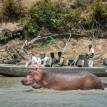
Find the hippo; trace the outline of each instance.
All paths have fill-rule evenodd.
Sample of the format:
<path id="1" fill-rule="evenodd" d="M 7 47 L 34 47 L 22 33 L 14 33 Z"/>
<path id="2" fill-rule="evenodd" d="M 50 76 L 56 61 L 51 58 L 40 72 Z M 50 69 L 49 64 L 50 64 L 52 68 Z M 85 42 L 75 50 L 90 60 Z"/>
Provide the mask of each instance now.
<path id="1" fill-rule="evenodd" d="M 37 89 L 41 88 L 45 88 L 57 90 L 76 90 L 80 89 L 81 90 L 98 89 L 102 89 L 102 90 L 104 89 L 104 85 L 100 79 L 96 76 L 95 75 L 85 71 L 72 71 L 68 70 L 67 72 L 67 70 L 61 71 L 48 71 L 43 69 L 37 68 L 28 72 L 30 73 L 23 79 L 21 81 L 23 85 L 28 85 L 26 86 L 30 85 L 34 88 Z"/>

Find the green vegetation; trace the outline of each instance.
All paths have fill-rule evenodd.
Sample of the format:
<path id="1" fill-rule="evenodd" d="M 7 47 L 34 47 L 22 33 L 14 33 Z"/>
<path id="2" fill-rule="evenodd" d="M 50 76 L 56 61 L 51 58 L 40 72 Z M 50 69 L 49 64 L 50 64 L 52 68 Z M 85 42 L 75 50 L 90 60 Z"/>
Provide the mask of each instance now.
<path id="1" fill-rule="evenodd" d="M 98 0 L 91 5 L 90 6 L 90 10 L 87 12 L 91 14 L 88 14 L 86 18 L 88 19 L 84 21 L 84 23 L 89 25 L 92 24 L 93 25 L 99 23 L 103 20 L 105 19 L 103 18 L 107 18 L 107 5 L 103 4 L 101 0 Z"/>
<path id="2" fill-rule="evenodd" d="M 7 55 L 8 54 L 3 53 L 2 52 L 1 57 L 5 58 Z"/>
<path id="3" fill-rule="evenodd" d="M 48 47 L 51 43 L 51 45 L 57 45 L 55 44 L 56 40 L 57 39 L 51 39 L 53 40 L 48 40 L 42 41 L 44 40 L 39 40 L 38 43 L 40 47 L 39 48 L 44 46 L 44 45 Z"/>
<path id="4" fill-rule="evenodd" d="M 11 38 L 11 32 L 9 30 L 5 30 L 5 35 L 4 36 L 0 35 L 0 40 L 5 40 L 6 43 L 8 39 Z"/>
<path id="5" fill-rule="evenodd" d="M 103 5 L 101 0 L 97 0 L 95 3 L 92 4 L 91 8 L 93 10 L 93 13 L 94 14 L 97 21 L 103 18 L 106 18 L 107 17 L 107 5 L 104 4 Z M 99 17 L 100 19 L 98 19 Z M 97 17 L 98 17 L 98 18 Z M 97 19 L 98 19 L 98 20 Z"/>
<path id="6" fill-rule="evenodd" d="M 66 41 L 63 41 L 63 45 L 62 43 L 61 47 L 64 48 L 66 44 Z"/>
<path id="7" fill-rule="evenodd" d="M 49 31 L 53 33 L 57 33 L 68 32 L 68 30 L 72 29 L 72 28 L 76 22 L 78 22 L 80 19 L 81 10 L 79 9 L 74 9 L 74 10 L 71 8 L 66 8 L 66 5 L 62 3 L 59 4 L 59 3 L 54 4 L 50 2 L 38 2 L 37 4 L 28 10 L 28 14 L 26 15 L 27 16 L 18 21 L 20 22 L 18 23 L 22 24 L 20 25 L 25 24 L 24 31 L 24 35 L 26 36 L 31 34 L 35 35 L 39 32 L 38 31 L 42 30 L 49 29 Z"/>
<path id="8" fill-rule="evenodd" d="M 24 17 L 24 6 L 23 8 L 20 2 L 21 1 L 8 0 L 4 2 L 3 7 L 3 9 L 2 7 L 0 14 L 1 12 L 1 19 L 2 17 L 4 21 L 5 20 L 9 21 L 11 19 L 19 19 L 23 17 Z"/>
<path id="9" fill-rule="evenodd" d="M 49 0 L 45 0 L 41 2 L 38 2 L 32 7 L 27 10 L 25 15 L 25 8 L 20 4 L 22 3 L 12 0 L 7 0 L 4 4 L 2 9 L 1 10 L 0 15 L 1 13 L 1 18 L 0 16 L 1 22 L 3 19 L 8 20 L 13 19 L 17 19 L 19 23 L 19 25 L 23 25 L 24 26 L 22 35 L 20 32 L 18 32 L 11 36 L 13 37 L 17 35 L 17 37 L 23 38 L 29 36 L 34 36 L 34 38 L 37 34 L 41 34 L 38 32 L 46 30 L 47 29 L 52 33 L 62 33 L 67 32 L 78 33 L 80 29 L 81 28 L 75 26 L 81 25 L 85 28 L 86 26 L 87 32 L 90 32 L 90 26 L 94 26 L 94 29 L 96 29 L 95 25 L 97 24 L 101 24 L 102 20 L 105 20 L 103 19 L 107 18 L 107 5 L 102 3 L 102 0 L 74 0 L 74 4 L 75 8 L 65 6 L 67 5 L 63 3 L 62 4 L 61 0 L 57 1 L 59 2 L 53 3 L 49 2 Z M 8 33 L 7 31 L 7 38 L 1 35 L 0 36 L 0 40 L 8 39 L 11 37 L 9 31 Z M 84 16 L 82 16 L 83 13 L 87 14 Z M 68 0 L 69 2 L 73 0 Z M 88 25 L 88 29 L 87 27 Z"/>

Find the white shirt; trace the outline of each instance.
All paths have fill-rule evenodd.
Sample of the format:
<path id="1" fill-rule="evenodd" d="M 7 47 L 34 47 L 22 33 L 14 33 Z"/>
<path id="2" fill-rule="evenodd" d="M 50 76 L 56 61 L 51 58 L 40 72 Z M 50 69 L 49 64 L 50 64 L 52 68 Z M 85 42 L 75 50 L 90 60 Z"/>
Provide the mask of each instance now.
<path id="1" fill-rule="evenodd" d="M 46 64 L 48 57 L 44 56 L 46 57 L 41 58 L 40 56 L 38 59 L 38 64 L 45 65 L 46 65 Z"/>
<path id="2" fill-rule="evenodd" d="M 32 63 L 37 63 L 37 58 L 33 56 L 31 56 L 33 57 L 29 59 L 29 62 Z"/>
<path id="3" fill-rule="evenodd" d="M 88 54 L 92 54 L 93 53 L 94 55 L 94 49 L 92 48 L 90 49 Z"/>

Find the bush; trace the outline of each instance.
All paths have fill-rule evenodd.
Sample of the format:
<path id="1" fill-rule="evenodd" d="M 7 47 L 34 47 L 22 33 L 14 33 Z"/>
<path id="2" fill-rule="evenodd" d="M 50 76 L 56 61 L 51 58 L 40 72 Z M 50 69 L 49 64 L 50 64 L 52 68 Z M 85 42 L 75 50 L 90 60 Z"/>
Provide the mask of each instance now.
<path id="1" fill-rule="evenodd" d="M 28 13 L 25 18 L 23 18 L 20 20 L 19 21 L 20 24 L 24 24 L 25 25 L 24 30 L 25 37 L 26 36 L 31 34 L 34 35 L 38 33 L 38 31 L 42 30 L 49 29 L 50 32 L 55 33 L 53 32 L 58 33 L 67 32 L 72 29 L 72 26 L 74 26 L 74 23 L 78 22 L 80 18 L 81 10 L 82 9 L 77 9 L 73 10 L 72 8 L 67 8 L 66 5 L 61 2 L 58 2 L 54 4 L 55 3 L 48 2 L 42 1 L 44 2 L 39 2 L 28 10 Z"/>
<path id="2" fill-rule="evenodd" d="M 83 10 L 87 8 L 90 4 L 91 4 L 96 0 L 74 0 L 74 5 L 78 8 L 82 8 Z"/>
<path id="3" fill-rule="evenodd" d="M 5 19 L 9 19 L 7 20 L 12 19 L 19 19 L 23 17 L 24 15 L 24 7 L 22 7 L 21 3 L 19 1 L 11 0 L 6 0 L 6 3 L 5 1 L 1 10 L 2 17 Z"/>
<path id="4" fill-rule="evenodd" d="M 56 3 L 48 2 L 51 0 L 43 0 L 42 2 L 38 2 L 33 6 L 26 11 L 26 14 L 24 14 L 24 9 L 21 4 L 22 3 L 12 0 L 7 0 L 3 6 L 1 13 L 5 18 L 3 19 L 9 19 L 13 18 L 14 19 L 18 19 L 19 24 L 24 26 L 22 33 L 18 32 L 11 36 L 23 38 L 27 36 L 35 36 L 41 32 L 47 29 L 52 33 L 60 33 L 69 32 L 78 33 L 79 29 L 81 30 L 79 26 L 78 25 L 82 24 L 84 28 L 84 25 L 87 30 L 89 27 L 89 26 L 94 25 L 99 23 L 98 21 L 103 19 L 107 17 L 107 9 L 106 5 L 101 2 L 101 0 L 94 0 L 95 1 L 93 4 L 93 0 L 73 0 L 75 1 L 76 8 L 74 9 L 72 9 L 72 7 L 67 8 L 67 6 L 59 0 L 59 2 L 54 2 Z M 6 39 L 7 41 L 7 38 L 11 38 L 9 32 L 7 32 L 7 36 L 3 37 L 4 36 L 0 36 L 0 40 Z M 81 13 L 85 14 L 85 18 L 84 16 L 82 17 Z M 87 29 L 86 26 L 88 26 Z M 75 27 L 78 26 L 77 28 Z M 68 0 L 70 1 L 72 0 Z"/>
<path id="5" fill-rule="evenodd" d="M 0 35 L 0 40 L 4 40 L 4 36 Z"/>
<path id="6" fill-rule="evenodd" d="M 97 0 L 96 2 L 92 4 L 91 8 L 93 11 L 94 16 L 95 15 L 96 20 L 101 20 L 102 19 L 106 17 L 107 17 L 107 5 L 102 3 L 102 0 Z M 99 18 L 100 19 L 98 19 L 98 18 Z"/>
<path id="7" fill-rule="evenodd" d="M 84 22 L 82 23 L 89 25 L 89 26 L 92 25 L 96 25 L 100 23 L 101 25 L 102 20 L 106 19 L 107 17 L 107 6 L 104 4 L 103 4 L 101 0 L 99 0 L 95 1 L 91 6 L 90 4 L 90 9 L 88 11 L 88 15 L 86 17 Z"/>

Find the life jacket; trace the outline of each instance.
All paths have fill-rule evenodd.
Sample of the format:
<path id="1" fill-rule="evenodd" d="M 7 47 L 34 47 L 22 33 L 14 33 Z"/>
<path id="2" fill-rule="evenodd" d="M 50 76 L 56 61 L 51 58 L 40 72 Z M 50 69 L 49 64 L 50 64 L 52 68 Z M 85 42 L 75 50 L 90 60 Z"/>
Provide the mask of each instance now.
<path id="1" fill-rule="evenodd" d="M 107 65 L 107 58 L 104 58 L 103 65 Z"/>

